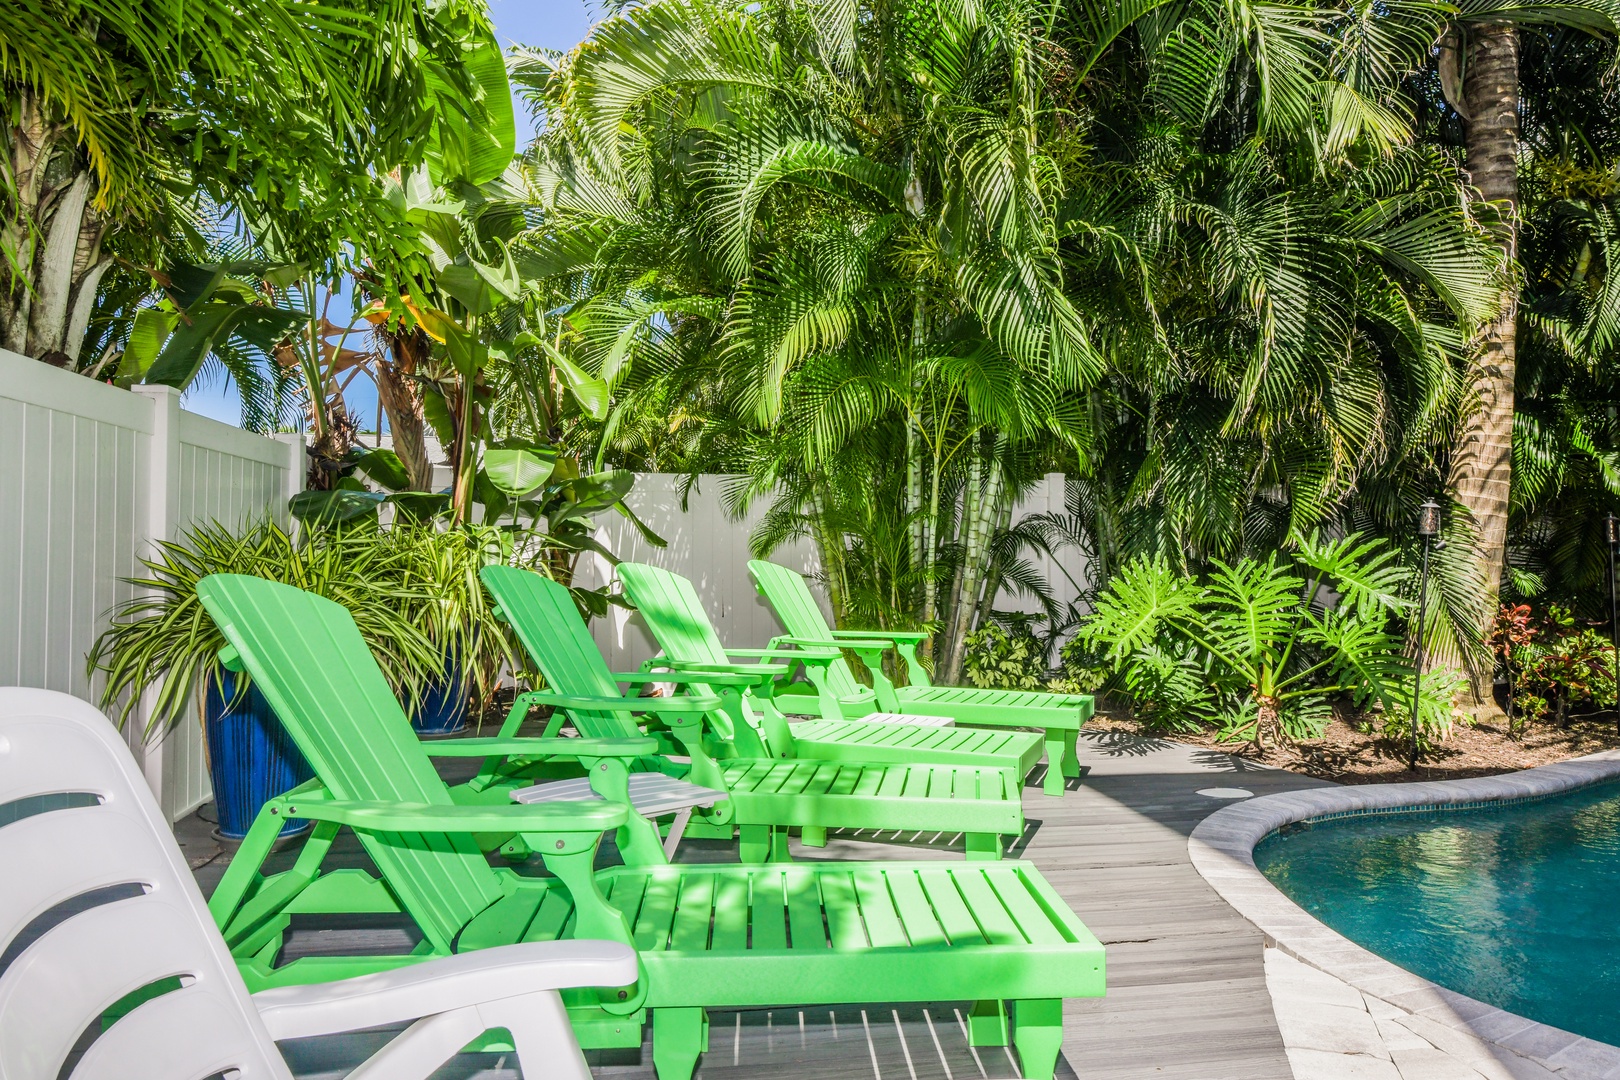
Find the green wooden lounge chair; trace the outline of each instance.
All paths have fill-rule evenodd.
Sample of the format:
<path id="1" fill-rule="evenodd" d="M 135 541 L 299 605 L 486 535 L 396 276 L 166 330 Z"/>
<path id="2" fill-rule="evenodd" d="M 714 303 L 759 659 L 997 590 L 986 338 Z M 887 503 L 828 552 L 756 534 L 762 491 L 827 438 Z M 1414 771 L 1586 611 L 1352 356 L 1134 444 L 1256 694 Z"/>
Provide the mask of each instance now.
<path id="1" fill-rule="evenodd" d="M 1019 776 L 995 763 L 982 767 L 808 759 L 772 754 L 767 741 L 793 749 L 789 735 L 762 740 L 749 716 L 731 723 L 735 756 L 716 761 L 706 748 L 700 719 L 668 715 L 664 721 L 691 763 L 688 779 L 707 788 L 723 788 L 728 802 L 694 821 L 694 834 L 719 826 L 726 837 L 736 825 L 744 863 L 787 857 L 787 828 L 797 826 L 808 831 L 810 844 L 823 843 L 828 828 L 964 833 L 969 857 L 999 858 L 1002 836 L 1024 831 Z M 596 740 L 633 739 L 643 734 L 626 710 L 651 699 L 623 698 L 618 684 L 668 680 L 698 684 L 687 697 L 663 700 L 701 703 L 714 714 L 722 713 L 722 698 L 708 688 L 716 685 L 734 698 L 755 680 L 749 675 L 712 672 L 614 674 L 609 671 L 567 589 L 535 572 L 492 564 L 480 572 L 483 581 L 551 689 L 574 703 L 565 709 L 581 735 Z M 514 736 L 531 699 L 521 694 L 500 734 Z"/>
<path id="2" fill-rule="evenodd" d="M 683 577 L 650 565 L 621 563 L 617 575 L 665 654 L 648 664 L 679 672 L 745 675 L 749 680 L 747 695 L 730 685 L 715 683 L 735 726 L 742 727 L 745 720 L 760 727 L 771 756 L 810 759 L 1000 767 L 1010 771 L 1019 785 L 1041 758 L 1042 740 L 1032 733 L 846 719 L 789 725 L 770 699 L 778 682 L 796 662 L 819 672 L 835 666 L 847 672 L 836 646 L 810 646 L 789 636 L 776 639 L 769 649 L 730 649 L 722 644 L 691 583 Z M 888 643 L 874 640 L 867 645 L 876 656 Z M 733 657 L 751 658 L 761 662 L 734 664 Z M 750 707 L 750 695 L 760 707 L 757 716 Z"/>
<path id="3" fill-rule="evenodd" d="M 863 713 L 875 706 L 890 712 L 911 712 L 944 715 L 961 724 L 1043 728 L 1049 765 L 1043 787 L 1047 795 L 1062 795 L 1066 778 L 1080 776 L 1076 748 L 1078 732 L 1094 711 L 1091 696 L 981 688 L 933 686 L 915 653 L 926 633 L 868 630 L 840 631 L 831 629 L 802 577 L 788 568 L 758 559 L 748 564 L 750 575 L 788 634 L 771 642 L 788 641 L 809 648 L 846 647 L 859 654 L 873 676 L 874 689 L 860 684 L 841 657 L 831 664 L 805 664 L 805 672 L 818 694 L 793 696 L 791 709 L 822 717 L 806 726 L 803 738 L 818 738 L 842 730 L 847 715 Z M 910 686 L 895 687 L 882 671 L 881 652 L 892 646 L 905 658 Z"/>
<path id="4" fill-rule="evenodd" d="M 325 981 L 512 942 L 596 937 L 635 946 L 642 976 L 632 987 L 563 993 L 583 1047 L 637 1047 L 648 1010 L 651 1014 L 654 1064 L 661 1080 L 688 1080 L 707 1040 L 707 1008 L 779 1008 L 868 1001 L 974 1001 L 969 1037 L 978 1046 L 1014 1043 L 1029 1078 L 1051 1078 L 1062 1039 L 1062 999 L 1104 993 L 1104 948 L 1028 863 L 831 863 L 757 866 L 673 865 L 592 869 L 601 833 L 625 821 L 625 807 L 601 801 L 526 806 L 454 805 L 347 612 L 339 605 L 289 586 L 240 576 L 212 576 L 199 583 L 198 595 L 232 648 L 228 660 L 248 671 L 313 767 L 317 778 L 265 806 L 209 903 L 251 990 Z M 423 932 L 423 942 L 407 955 L 321 955 L 276 962 L 292 914 L 406 913 Z M 527 877 L 488 865 L 469 833 L 521 831 L 555 877 Z M 318 822 L 291 871 L 264 876 L 262 862 L 288 816 Z M 352 828 L 378 871 L 322 870 L 321 863 L 341 826 Z M 648 753 L 652 739 L 580 749 L 580 757 L 621 761 Z M 476 743 L 475 754 L 553 752 L 534 740 L 452 740 Z"/>

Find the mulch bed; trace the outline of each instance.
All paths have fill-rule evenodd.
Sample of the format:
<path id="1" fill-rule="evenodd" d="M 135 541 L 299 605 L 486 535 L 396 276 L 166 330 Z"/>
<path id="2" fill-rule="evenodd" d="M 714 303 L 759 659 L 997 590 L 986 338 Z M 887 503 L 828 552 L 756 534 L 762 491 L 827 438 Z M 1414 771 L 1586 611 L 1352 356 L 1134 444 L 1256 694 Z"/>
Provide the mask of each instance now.
<path id="1" fill-rule="evenodd" d="M 1548 764 L 1605 750 L 1620 748 L 1616 713 L 1606 712 L 1571 718 L 1567 729 L 1552 723 L 1531 724 L 1516 738 L 1510 736 L 1505 719 L 1456 726 L 1446 741 L 1423 758 L 1415 775 L 1407 766 L 1407 744 L 1362 732 L 1343 717 L 1335 718 L 1321 738 L 1257 753 L 1251 744 L 1218 742 L 1212 732 L 1184 733 L 1153 730 L 1123 714 L 1101 710 L 1085 730 L 1159 736 L 1228 753 L 1258 762 L 1341 783 L 1356 784 L 1456 779 L 1499 774 Z"/>

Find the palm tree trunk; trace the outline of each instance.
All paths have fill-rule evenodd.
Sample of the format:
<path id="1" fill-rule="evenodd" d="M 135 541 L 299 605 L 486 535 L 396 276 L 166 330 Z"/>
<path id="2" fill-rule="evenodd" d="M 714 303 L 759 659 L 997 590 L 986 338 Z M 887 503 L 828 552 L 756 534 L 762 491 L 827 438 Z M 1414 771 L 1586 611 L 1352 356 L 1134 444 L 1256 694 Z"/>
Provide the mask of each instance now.
<path id="1" fill-rule="evenodd" d="M 1514 409 L 1516 346 L 1516 288 L 1510 281 L 1503 294 L 1500 313 L 1484 330 L 1468 376 L 1473 400 L 1452 450 L 1451 482 L 1457 498 L 1469 511 L 1478 530 L 1477 559 L 1489 599 L 1480 615 L 1482 629 L 1497 606 L 1496 598 L 1505 568 Z M 1508 23 L 1467 27 L 1468 48 L 1463 83 L 1467 164 L 1470 178 L 1483 199 L 1501 206 L 1509 228 L 1503 240 L 1511 266 L 1516 253 L 1518 191 L 1516 172 L 1518 133 L 1518 44 L 1515 28 Z M 1474 674 L 1474 706 L 1487 714 L 1498 713 L 1487 670 Z"/>
<path id="2" fill-rule="evenodd" d="M 101 250 L 108 223 L 89 201 L 94 182 L 90 172 L 82 166 L 66 129 L 31 90 L 17 90 L 9 130 L 11 189 L 7 218 L 0 225 L 0 246 L 12 254 L 15 264 L 0 270 L 0 347 L 63 366 L 72 366 L 77 359 L 99 282 L 111 260 Z"/>
<path id="3" fill-rule="evenodd" d="M 374 368 L 380 403 L 387 414 L 394 450 L 405 467 L 413 491 L 432 491 L 432 464 L 428 457 L 425 440 L 425 422 L 420 394 L 408 378 L 417 370 L 427 351 L 425 336 L 421 330 L 402 330 L 398 333 L 384 332 L 380 334 L 393 356 L 392 360 L 380 359 Z"/>
<path id="4" fill-rule="evenodd" d="M 812 484 L 810 499 L 810 524 L 826 580 L 835 626 L 843 628 L 847 615 L 847 577 L 841 533 L 829 527 L 827 521 L 827 507 L 820 483 Z"/>
<path id="5" fill-rule="evenodd" d="M 906 493 L 905 512 L 908 516 L 907 528 L 910 539 L 910 557 L 912 573 L 921 575 L 920 587 L 922 591 L 917 610 L 925 621 L 929 618 L 934 605 L 932 582 L 926 576 L 931 538 L 929 531 L 930 522 L 923 513 L 923 472 L 922 449 L 917 412 L 920 387 L 917 372 L 920 352 L 926 339 L 924 302 L 920 290 L 914 301 L 909 354 L 912 409 L 908 414 L 906 426 Z"/>
<path id="6" fill-rule="evenodd" d="M 981 594 L 987 573 L 988 544 L 994 527 L 1000 516 L 1005 487 L 1002 466 L 1004 438 L 998 435 L 982 480 L 982 488 L 973 501 L 974 506 L 964 551 L 960 590 L 953 614 L 949 647 L 939 681 L 951 686 L 960 682 L 966 650 L 966 638 L 974 627 L 981 601 Z M 969 491 L 978 486 L 970 480 Z"/>

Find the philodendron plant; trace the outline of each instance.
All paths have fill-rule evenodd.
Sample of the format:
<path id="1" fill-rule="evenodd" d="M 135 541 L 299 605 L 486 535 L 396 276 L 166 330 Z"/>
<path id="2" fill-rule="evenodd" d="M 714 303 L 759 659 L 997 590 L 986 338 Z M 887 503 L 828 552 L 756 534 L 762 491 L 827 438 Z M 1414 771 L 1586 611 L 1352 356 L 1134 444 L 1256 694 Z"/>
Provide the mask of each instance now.
<path id="1" fill-rule="evenodd" d="M 1203 579 L 1176 572 L 1162 556 L 1128 562 L 1100 596 L 1081 633 L 1087 645 L 1105 655 L 1123 689 L 1168 720 L 1216 722 L 1224 739 L 1247 739 L 1262 750 L 1278 741 L 1318 736 L 1331 715 L 1331 699 L 1342 696 L 1363 709 L 1379 704 L 1389 716 L 1408 716 L 1413 672 L 1398 628 L 1413 603 L 1403 596 L 1411 576 L 1384 542 L 1353 535 L 1336 540 L 1299 537 L 1289 555 L 1219 563 Z M 1449 702 L 1435 701 L 1420 709 L 1420 729 L 1434 727 L 1429 718 L 1450 716 Z M 1430 679 L 1430 696 L 1452 683 Z"/>

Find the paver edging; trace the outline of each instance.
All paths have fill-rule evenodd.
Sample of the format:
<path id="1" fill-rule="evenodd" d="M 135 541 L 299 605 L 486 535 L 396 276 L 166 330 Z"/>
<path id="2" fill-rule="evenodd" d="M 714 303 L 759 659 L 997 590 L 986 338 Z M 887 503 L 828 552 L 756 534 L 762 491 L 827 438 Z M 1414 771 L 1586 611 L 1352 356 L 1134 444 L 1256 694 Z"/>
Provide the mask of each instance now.
<path id="1" fill-rule="evenodd" d="M 1214 812 L 1195 828 L 1188 840 L 1189 860 L 1215 891 L 1283 951 L 1403 1011 L 1468 1034 L 1516 1057 L 1526 1058 L 1571 1080 L 1615 1080 L 1620 1077 L 1620 1049 L 1506 1012 L 1423 979 L 1338 934 L 1288 898 L 1257 869 L 1252 855 L 1256 846 L 1276 830 L 1297 822 L 1359 812 L 1420 811 L 1462 804 L 1516 802 L 1554 795 L 1620 777 L 1620 750 L 1607 752 L 1506 775 L 1453 781 L 1313 788 L 1258 797 Z"/>

